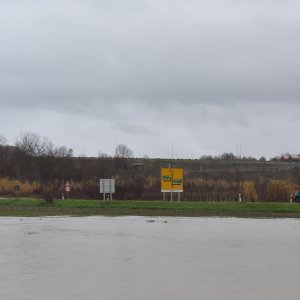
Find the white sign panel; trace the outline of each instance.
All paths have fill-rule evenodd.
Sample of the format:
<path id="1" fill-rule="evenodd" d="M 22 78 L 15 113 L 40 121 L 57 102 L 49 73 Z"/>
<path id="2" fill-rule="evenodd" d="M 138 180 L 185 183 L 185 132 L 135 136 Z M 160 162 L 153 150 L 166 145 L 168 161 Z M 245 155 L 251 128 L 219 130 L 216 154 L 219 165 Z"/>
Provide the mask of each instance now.
<path id="1" fill-rule="evenodd" d="M 100 193 L 107 193 L 112 194 L 110 193 L 115 193 L 115 179 L 100 179 Z"/>

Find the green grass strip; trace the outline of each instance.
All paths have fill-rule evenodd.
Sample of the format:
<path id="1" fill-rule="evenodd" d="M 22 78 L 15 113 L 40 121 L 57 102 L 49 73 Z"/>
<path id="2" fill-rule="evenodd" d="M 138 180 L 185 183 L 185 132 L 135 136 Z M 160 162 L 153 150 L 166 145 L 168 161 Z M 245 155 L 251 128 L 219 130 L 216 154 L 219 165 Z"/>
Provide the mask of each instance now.
<path id="1" fill-rule="evenodd" d="M 292 203 L 275 203 L 257 202 L 253 203 L 245 202 L 241 203 L 235 202 L 186 202 L 140 201 L 109 201 L 105 202 L 100 200 L 56 200 L 52 203 L 46 203 L 44 200 L 31 198 L 2 198 L 0 201 L 0 215 L 22 215 L 23 212 L 26 215 L 65 215 L 101 215 L 105 214 L 118 215 L 156 215 L 199 215 L 217 215 L 240 216 L 255 216 L 278 217 L 283 216 L 296 217 L 300 217 L 300 204 Z"/>

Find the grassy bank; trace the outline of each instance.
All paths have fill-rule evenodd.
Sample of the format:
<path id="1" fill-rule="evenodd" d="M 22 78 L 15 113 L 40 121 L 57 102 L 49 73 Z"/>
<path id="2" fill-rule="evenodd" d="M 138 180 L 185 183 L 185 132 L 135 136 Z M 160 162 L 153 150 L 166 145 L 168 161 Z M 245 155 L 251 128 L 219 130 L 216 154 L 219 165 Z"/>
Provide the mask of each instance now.
<path id="1" fill-rule="evenodd" d="M 10 198 L 2 198 L 0 201 L 0 216 L 55 216 L 64 215 L 81 216 L 104 215 L 109 215 L 113 216 L 126 215 L 161 216 L 225 216 L 248 217 L 293 217 L 300 218 L 300 205 L 295 203 L 291 204 L 287 203 L 268 203 L 258 202 L 252 203 L 220 202 L 172 202 L 150 201 L 117 201 L 105 202 L 97 200 L 56 200 L 50 204 L 44 202 L 46 201 L 40 199 L 20 198 L 16 199 Z"/>

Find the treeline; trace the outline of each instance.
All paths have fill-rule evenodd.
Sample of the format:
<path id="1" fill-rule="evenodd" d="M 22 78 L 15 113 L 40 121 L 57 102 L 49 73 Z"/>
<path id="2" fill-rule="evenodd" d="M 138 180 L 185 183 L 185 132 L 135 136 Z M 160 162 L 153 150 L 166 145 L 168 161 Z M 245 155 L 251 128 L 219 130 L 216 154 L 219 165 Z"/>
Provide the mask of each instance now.
<path id="1" fill-rule="evenodd" d="M 300 164 L 287 162 L 268 162 L 263 158 L 256 160 L 252 158 L 238 158 L 229 152 L 214 158 L 206 156 L 196 160 L 169 160 L 144 158 L 140 159 L 133 158 L 133 152 L 125 145 L 118 145 L 113 156 L 102 154 L 97 157 L 74 157 L 72 149 L 64 146 L 55 146 L 48 138 L 42 137 L 34 133 L 23 133 L 18 138 L 14 146 L 6 145 L 4 137 L 0 138 L 0 195 L 7 196 L 32 196 L 50 198 L 59 198 L 63 195 L 67 196 L 65 191 L 66 183 L 69 182 L 71 190 L 69 194 L 70 198 L 99 199 L 103 198 L 99 193 L 99 178 L 116 178 L 116 193 L 114 197 L 121 200 L 137 199 L 152 200 L 163 199 L 160 190 L 160 168 L 170 164 L 174 167 L 180 167 L 184 169 L 184 192 L 180 200 L 187 201 L 237 201 L 240 193 L 244 201 L 272 201 L 287 202 L 294 191 L 300 189 Z"/>

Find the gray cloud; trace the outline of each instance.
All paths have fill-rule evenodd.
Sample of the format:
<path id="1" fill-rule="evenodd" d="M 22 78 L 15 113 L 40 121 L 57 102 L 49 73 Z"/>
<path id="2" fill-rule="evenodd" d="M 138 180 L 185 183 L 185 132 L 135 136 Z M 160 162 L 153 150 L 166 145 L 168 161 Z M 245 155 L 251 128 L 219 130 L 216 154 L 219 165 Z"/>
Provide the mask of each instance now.
<path id="1" fill-rule="evenodd" d="M 48 136 L 55 141 L 66 144 L 79 152 L 95 155 L 98 150 L 111 152 L 117 142 L 127 144 L 132 147 L 136 155 L 147 151 L 156 156 L 168 156 L 172 140 L 178 150 L 177 156 L 198 156 L 204 153 L 218 153 L 235 150 L 238 143 L 244 143 L 246 155 L 275 155 L 282 151 L 299 152 L 300 142 L 289 143 L 298 124 L 300 85 L 300 65 L 299 54 L 300 42 L 299 1 L 237 1 L 233 0 L 171 1 L 123 1 L 119 0 L 109 1 L 25 1 L 1 1 L 0 6 L 0 75 L 1 133 L 11 141 L 22 130 L 34 130 Z"/>

